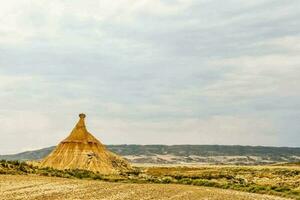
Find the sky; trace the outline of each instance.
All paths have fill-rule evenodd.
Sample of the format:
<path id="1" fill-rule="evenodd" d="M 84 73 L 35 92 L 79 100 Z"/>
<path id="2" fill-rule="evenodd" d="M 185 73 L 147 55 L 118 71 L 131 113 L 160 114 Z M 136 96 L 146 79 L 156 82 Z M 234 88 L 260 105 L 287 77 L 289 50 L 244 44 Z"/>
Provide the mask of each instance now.
<path id="1" fill-rule="evenodd" d="M 106 144 L 209 144 L 283 146 L 300 147 L 300 0 L 225 0 L 124 0 L 120 1 L 102 0 L 0 0 L 0 132 L 0 154 L 13 153 L 55 145 L 68 135 L 78 120 L 78 114 L 82 112 L 87 114 L 86 121 L 89 131 Z"/>

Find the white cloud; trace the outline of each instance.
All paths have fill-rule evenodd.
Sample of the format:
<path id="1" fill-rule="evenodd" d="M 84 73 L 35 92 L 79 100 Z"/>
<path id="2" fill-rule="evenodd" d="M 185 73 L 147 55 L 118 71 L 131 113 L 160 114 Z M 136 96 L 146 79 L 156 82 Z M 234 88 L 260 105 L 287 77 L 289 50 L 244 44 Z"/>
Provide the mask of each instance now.
<path id="1" fill-rule="evenodd" d="M 224 74 L 222 79 L 219 80 L 215 83 L 203 89 L 201 93 L 203 95 L 223 97 L 255 97 L 271 95 L 280 96 L 293 96 L 298 95 L 300 88 L 300 79 L 298 78 L 300 73 L 300 60 L 298 56 L 294 55 L 268 55 L 266 56 L 254 56 L 240 57 L 221 60 L 213 62 L 213 65 L 217 65 L 234 68 L 229 72 Z"/>
<path id="2" fill-rule="evenodd" d="M 28 81 L 34 80 L 32 76 L 22 76 L 12 75 L 6 76 L 8 75 L 1 75 L 0 73 L 0 89 L 15 88 L 22 85 Z"/>
<path id="3" fill-rule="evenodd" d="M 46 142 L 44 133 L 52 129 L 50 121 L 47 116 L 39 113 L 27 111 L 18 111 L 20 112 L 12 111 L 2 111 L 0 115 L 0 122 L 1 130 L 0 139 L 1 153 L 14 153 L 18 152 L 22 150 L 27 150 L 31 148 L 36 148 L 43 147 L 50 144 Z"/>
<path id="4" fill-rule="evenodd" d="M 279 49 L 283 49 L 289 52 L 290 53 L 296 52 L 300 50 L 300 36 L 286 36 L 284 37 L 276 38 L 269 41 L 265 42 L 266 45 L 268 45 L 272 48 Z"/>
<path id="5" fill-rule="evenodd" d="M 162 1 L 136 0 L 126 0 L 117 2 L 106 0 L 92 0 L 87 2 L 79 1 L 61 1 L 57 0 L 51 1 L 43 0 L 17 1 L 13 0 L 8 2 L 1 2 L 0 13 L 0 21 L 2 25 L 0 28 L 0 44 L 5 45 L 25 45 L 32 40 L 36 40 L 40 38 L 54 41 L 59 39 L 61 43 L 66 41 L 73 42 L 70 39 L 77 31 L 67 31 L 65 26 L 76 26 L 74 28 L 81 26 L 82 30 L 77 30 L 80 32 L 90 32 L 86 29 L 92 28 L 94 37 L 100 39 L 107 34 L 100 26 L 104 23 L 116 24 L 129 26 L 137 19 L 142 15 L 148 14 L 151 15 L 164 16 L 175 15 L 191 6 L 192 0 L 179 1 L 172 3 L 165 3 Z M 81 34 L 76 34 L 77 42 Z M 89 41 L 89 38 L 84 38 L 85 42 Z M 89 27 L 90 22 L 91 25 L 97 27 Z"/>
<path id="6" fill-rule="evenodd" d="M 166 121 L 167 120 L 149 122 L 124 120 L 119 119 L 113 120 L 92 119 L 88 120 L 90 131 L 102 139 L 107 143 L 115 143 L 115 137 L 119 137 L 119 143 L 164 144 L 219 144 L 264 145 L 275 145 L 279 143 L 278 138 L 278 133 L 275 126 L 267 119 L 255 117 L 243 116 L 210 116 L 212 117 L 201 119 L 194 118 L 178 120 Z"/>
<path id="7" fill-rule="evenodd" d="M 162 0 L 127 0 L 121 1 L 95 0 L 86 1 L 78 0 L 14 0 L 1 2 L 0 13 L 0 114 L 10 116 L 0 136 L 6 138 L 6 151 L 17 151 L 23 147 L 31 149 L 31 141 L 24 140 L 18 127 L 12 127 L 14 119 L 25 129 L 31 130 L 33 135 L 40 137 L 38 133 L 44 129 L 43 136 L 38 139 L 40 145 L 48 146 L 54 144 L 68 133 L 76 120 L 78 112 L 87 112 L 92 120 L 98 121 L 90 123 L 95 133 L 103 129 L 105 135 L 98 135 L 109 143 L 157 143 L 157 137 L 161 143 L 215 143 L 256 144 L 251 138 L 257 138 L 259 144 L 273 145 L 298 145 L 293 139 L 297 133 L 298 127 L 296 119 L 300 114 L 294 111 L 299 109 L 299 65 L 299 0 L 291 0 L 287 3 L 272 0 L 262 1 L 258 0 L 250 1 L 230 0 L 226 1 L 210 0 L 180 0 L 176 1 Z M 32 129 L 30 121 L 12 112 L 23 116 L 29 112 L 32 119 L 41 120 L 39 129 Z M 22 139 L 16 141 L 15 135 Z M 273 125 L 280 126 L 280 131 Z M 234 140 L 227 140 L 232 136 Z"/>

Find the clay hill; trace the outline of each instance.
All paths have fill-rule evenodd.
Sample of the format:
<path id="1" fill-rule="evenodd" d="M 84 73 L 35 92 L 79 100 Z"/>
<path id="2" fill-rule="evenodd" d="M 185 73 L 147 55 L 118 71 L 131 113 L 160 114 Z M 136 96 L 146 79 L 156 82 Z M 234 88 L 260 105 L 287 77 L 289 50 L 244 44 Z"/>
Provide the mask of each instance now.
<path id="1" fill-rule="evenodd" d="M 62 170 L 67 169 L 80 169 L 89 170 L 94 172 L 98 172 L 104 174 L 115 174 L 125 170 L 129 170 L 131 168 L 128 162 L 119 156 L 107 150 L 105 146 L 90 133 L 87 130 L 85 123 L 86 114 L 80 114 L 79 117 L 80 117 L 79 121 L 68 137 L 61 142 L 59 144 L 45 159 L 43 159 L 40 166 L 43 167 L 49 167 Z"/>

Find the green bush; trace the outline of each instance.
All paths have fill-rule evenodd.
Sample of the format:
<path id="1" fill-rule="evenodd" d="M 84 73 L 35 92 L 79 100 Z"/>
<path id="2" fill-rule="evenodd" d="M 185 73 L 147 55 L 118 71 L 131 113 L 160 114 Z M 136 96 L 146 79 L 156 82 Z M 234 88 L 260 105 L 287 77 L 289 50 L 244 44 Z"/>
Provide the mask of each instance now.
<path id="1" fill-rule="evenodd" d="M 161 179 L 161 183 L 168 184 L 174 182 L 172 177 L 164 177 Z"/>

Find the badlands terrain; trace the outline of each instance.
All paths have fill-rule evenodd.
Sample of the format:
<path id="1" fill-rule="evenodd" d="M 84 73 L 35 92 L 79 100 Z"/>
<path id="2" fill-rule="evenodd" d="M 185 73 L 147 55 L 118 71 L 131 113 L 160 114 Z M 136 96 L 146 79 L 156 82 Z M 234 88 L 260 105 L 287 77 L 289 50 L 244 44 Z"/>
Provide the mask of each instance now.
<path id="1" fill-rule="evenodd" d="M 206 145 L 130 145 L 106 145 L 107 149 L 119 155 L 133 163 L 145 164 L 145 163 L 158 165 L 163 164 L 215 164 L 248 165 L 267 165 L 276 163 L 295 162 L 300 162 L 300 148 L 280 147 L 246 146 Z M 0 159 L 11 160 L 18 160 L 22 161 L 31 160 L 40 160 L 46 157 L 55 147 L 51 147 L 33 151 L 29 151 L 10 155 L 0 155 Z"/>

